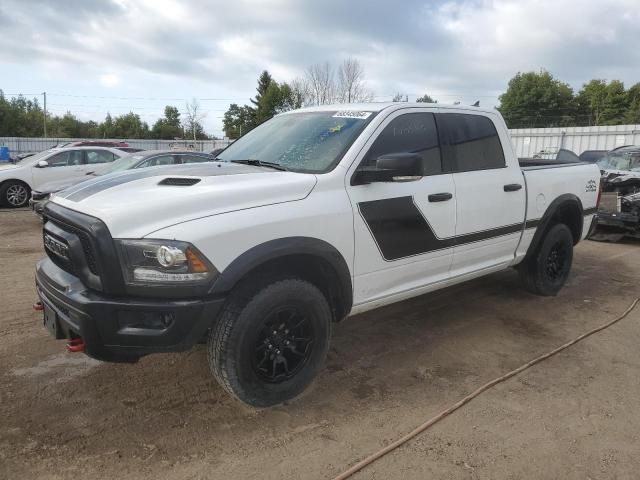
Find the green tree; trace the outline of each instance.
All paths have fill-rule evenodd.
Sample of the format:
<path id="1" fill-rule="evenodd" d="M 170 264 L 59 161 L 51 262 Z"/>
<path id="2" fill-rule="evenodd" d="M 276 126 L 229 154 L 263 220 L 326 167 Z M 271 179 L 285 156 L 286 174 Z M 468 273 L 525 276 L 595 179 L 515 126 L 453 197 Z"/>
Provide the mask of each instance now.
<path id="1" fill-rule="evenodd" d="M 636 83 L 631 87 L 627 90 L 627 96 L 628 108 L 624 118 L 625 122 L 623 123 L 632 124 L 640 124 L 640 83 Z"/>
<path id="2" fill-rule="evenodd" d="M 174 106 L 166 106 L 164 112 L 164 117 L 157 120 L 152 128 L 151 134 L 153 138 L 160 139 L 174 139 L 183 137 L 183 131 L 181 125 L 179 110 Z"/>
<path id="3" fill-rule="evenodd" d="M 223 119 L 223 129 L 227 138 L 238 138 L 252 129 L 255 125 L 255 113 L 253 109 L 247 105 L 241 106 L 237 104 L 231 104 L 225 113 Z"/>
<path id="4" fill-rule="evenodd" d="M 113 136 L 117 138 L 137 138 L 141 139 L 150 137 L 150 132 L 147 123 L 142 121 L 139 115 L 132 112 L 122 115 L 116 117 L 113 122 Z"/>
<path id="5" fill-rule="evenodd" d="M 424 95 L 416 99 L 416 102 L 421 103 L 438 103 L 437 101 L 427 94 L 424 94 Z"/>
<path id="6" fill-rule="evenodd" d="M 555 79 L 549 72 L 542 70 L 538 72 L 517 73 L 509 82 L 507 91 L 499 97 L 500 103 L 499 110 L 504 117 L 509 128 L 542 127 L 564 126 L 574 124 L 575 120 L 576 104 L 572 88 L 567 84 Z"/>
<path id="7" fill-rule="evenodd" d="M 607 85 L 605 80 L 594 79 L 583 85 L 576 98 L 581 117 L 580 123 L 586 125 L 600 125 L 605 107 L 607 92 Z"/>
<path id="8" fill-rule="evenodd" d="M 602 121 L 601 125 L 619 125 L 624 123 L 626 114 L 629 106 L 628 97 L 627 93 L 622 82 L 618 80 L 613 80 L 606 86 L 606 95 Z"/>
<path id="9" fill-rule="evenodd" d="M 264 70 L 260 75 L 258 79 L 258 85 L 256 89 L 257 93 L 255 98 L 250 100 L 255 106 L 259 108 L 262 98 L 267 92 L 267 91 L 274 80 L 268 71 Z"/>

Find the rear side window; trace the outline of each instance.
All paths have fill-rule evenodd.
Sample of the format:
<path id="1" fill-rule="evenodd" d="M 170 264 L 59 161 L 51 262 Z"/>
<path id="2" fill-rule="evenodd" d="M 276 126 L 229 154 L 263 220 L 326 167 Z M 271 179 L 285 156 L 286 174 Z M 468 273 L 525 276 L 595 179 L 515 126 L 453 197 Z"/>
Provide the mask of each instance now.
<path id="1" fill-rule="evenodd" d="M 422 157 L 423 175 L 431 175 L 441 173 L 442 169 L 438 136 L 433 113 L 409 113 L 398 116 L 389 123 L 380 134 L 373 144 L 362 164 L 364 166 L 375 166 L 376 159 L 382 155 L 394 153 L 419 153 Z"/>
<path id="2" fill-rule="evenodd" d="M 196 155 L 180 155 L 181 162 L 185 164 L 190 163 L 197 163 L 204 162 L 210 159 L 208 157 Z"/>
<path id="3" fill-rule="evenodd" d="M 107 150 L 86 150 L 87 162 L 89 164 L 93 164 L 108 163 L 113 161 L 114 157 L 113 153 Z"/>
<path id="4" fill-rule="evenodd" d="M 164 155 L 158 156 L 153 158 L 149 160 L 144 164 L 139 166 L 138 168 L 143 167 L 157 166 L 164 165 L 172 165 L 176 163 L 173 155 Z"/>
<path id="5" fill-rule="evenodd" d="M 437 115 L 438 130 L 440 137 L 444 170 L 448 172 L 458 172 L 500 168 L 505 167 L 505 161 L 503 149 L 494 124 L 489 118 L 480 115 L 446 113 Z"/>

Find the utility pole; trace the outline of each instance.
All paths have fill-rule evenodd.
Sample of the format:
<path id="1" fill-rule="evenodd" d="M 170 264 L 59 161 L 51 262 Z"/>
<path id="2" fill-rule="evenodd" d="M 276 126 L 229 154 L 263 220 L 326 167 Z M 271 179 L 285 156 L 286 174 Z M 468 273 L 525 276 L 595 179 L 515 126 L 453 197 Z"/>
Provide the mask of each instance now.
<path id="1" fill-rule="evenodd" d="M 47 138 L 47 108 L 46 91 L 42 93 L 42 94 L 44 98 L 44 103 L 43 101 L 44 107 L 43 106 L 44 119 L 44 138 Z"/>

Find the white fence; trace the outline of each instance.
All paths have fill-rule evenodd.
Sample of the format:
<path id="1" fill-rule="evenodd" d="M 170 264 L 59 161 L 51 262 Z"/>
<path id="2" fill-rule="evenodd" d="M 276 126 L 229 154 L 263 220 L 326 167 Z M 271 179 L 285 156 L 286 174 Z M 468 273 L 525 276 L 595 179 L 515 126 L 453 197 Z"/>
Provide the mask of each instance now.
<path id="1" fill-rule="evenodd" d="M 618 125 L 614 126 L 568 127 L 511 129 L 510 134 L 518 157 L 527 157 L 544 150 L 555 150 L 559 148 L 564 148 L 579 154 L 586 150 L 608 150 L 625 145 L 640 145 L 640 125 Z"/>
<path id="2" fill-rule="evenodd" d="M 514 129 L 509 131 L 518 157 L 527 157 L 544 150 L 555 150 L 559 148 L 565 148 L 579 154 L 586 150 L 607 150 L 624 145 L 640 145 L 640 125 L 619 125 L 613 126 L 538 128 Z M 180 148 L 207 152 L 227 145 L 230 141 L 224 140 L 192 141 L 188 140 L 128 140 L 116 139 L 115 141 L 126 141 L 130 146 L 147 150 Z M 12 156 L 22 153 L 42 151 L 60 143 L 87 139 L 40 138 L 0 137 L 0 145 L 8 146 Z M 106 139 L 93 139 L 97 141 Z"/>
<path id="3" fill-rule="evenodd" d="M 143 139 L 93 139 L 71 138 L 56 138 L 0 137 L 0 146 L 8 146 L 12 157 L 18 154 L 44 151 L 56 145 L 68 142 L 81 141 L 85 140 L 89 141 L 107 141 L 124 142 L 128 143 L 130 147 L 140 148 L 146 150 L 182 149 L 203 152 L 208 152 L 218 148 L 226 147 L 230 142 L 227 140 L 206 140 L 202 141 L 184 140 L 165 140 Z"/>

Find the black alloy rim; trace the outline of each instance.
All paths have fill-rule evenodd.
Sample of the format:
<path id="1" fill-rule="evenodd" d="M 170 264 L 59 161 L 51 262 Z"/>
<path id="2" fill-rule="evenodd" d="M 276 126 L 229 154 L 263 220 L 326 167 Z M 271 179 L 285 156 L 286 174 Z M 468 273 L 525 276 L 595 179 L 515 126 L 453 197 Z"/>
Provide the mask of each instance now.
<path id="1" fill-rule="evenodd" d="M 283 307 L 267 315 L 264 321 L 262 330 L 258 336 L 255 347 L 252 364 L 255 373 L 262 379 L 270 383 L 280 383 L 294 377 L 304 366 L 310 357 L 314 341 L 314 333 L 308 318 L 297 309 L 293 307 Z"/>
<path id="2" fill-rule="evenodd" d="M 563 277 L 567 263 L 568 248 L 562 242 L 558 242 L 552 247 L 547 258 L 546 271 L 547 275 L 551 280 L 556 281 Z"/>

